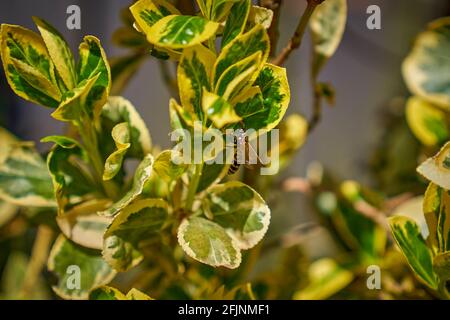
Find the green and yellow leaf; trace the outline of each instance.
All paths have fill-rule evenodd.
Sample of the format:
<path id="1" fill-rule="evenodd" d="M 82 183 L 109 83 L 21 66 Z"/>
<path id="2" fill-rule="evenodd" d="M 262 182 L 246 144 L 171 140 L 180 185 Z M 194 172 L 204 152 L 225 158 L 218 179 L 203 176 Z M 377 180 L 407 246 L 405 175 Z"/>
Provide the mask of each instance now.
<path id="1" fill-rule="evenodd" d="M 198 45 L 184 50 L 179 63 L 177 74 L 179 91 L 181 102 L 184 108 L 190 112 L 195 113 L 198 119 L 203 119 L 202 106 L 202 95 L 203 87 L 211 91 L 210 80 L 214 63 L 216 58 L 213 53 L 202 45 Z"/>
<path id="2" fill-rule="evenodd" d="M 92 77 L 79 83 L 75 88 L 70 91 L 67 91 L 62 98 L 61 102 L 57 108 L 51 115 L 54 118 L 60 121 L 72 121 L 74 122 L 79 121 L 84 112 L 84 106 L 86 106 L 88 102 L 88 98 L 93 89 L 95 84 L 100 76 L 100 72 Z"/>
<path id="3" fill-rule="evenodd" d="M 224 47 L 231 41 L 241 34 L 242 34 L 245 29 L 251 6 L 251 0 L 244 0 L 234 3 L 231 9 L 225 24 L 225 26 L 222 37 L 222 47 Z"/>
<path id="4" fill-rule="evenodd" d="M 103 180 L 111 180 L 119 171 L 121 169 L 125 154 L 131 146 L 130 141 L 130 130 L 129 126 L 127 122 L 123 122 L 116 125 L 113 129 L 111 134 L 116 146 L 117 150 L 112 153 L 105 161 L 103 176 Z"/>
<path id="5" fill-rule="evenodd" d="M 162 48 L 177 49 L 182 49 L 200 44 L 205 41 L 214 36 L 220 24 L 210 21 L 203 18 L 195 16 L 179 15 L 171 15 L 161 19 L 152 26 L 147 34 L 147 40 L 151 43 Z"/>
<path id="6" fill-rule="evenodd" d="M 163 18 L 170 15 L 179 15 L 181 14 L 173 5 L 166 1 L 160 0 L 139 0 L 130 7 L 130 10 L 140 30 L 146 34 L 150 33 L 151 27 L 157 22 Z"/>
<path id="7" fill-rule="evenodd" d="M 210 92 L 204 90 L 203 94 L 202 105 L 203 111 L 206 116 L 211 120 L 215 128 L 220 129 L 227 125 L 239 122 L 242 119 L 236 113 L 232 105 L 220 96 Z"/>
<path id="8" fill-rule="evenodd" d="M 250 116 L 245 117 L 243 121 L 246 129 L 269 131 L 276 127 L 281 121 L 285 114 L 290 102 L 290 90 L 286 72 L 286 69 L 276 66 L 270 64 L 266 64 L 259 75 L 259 76 L 255 83 L 261 90 L 263 102 L 262 108 L 259 112 L 255 113 Z M 241 108 L 245 109 L 256 110 L 258 107 L 247 107 L 245 103 L 255 103 L 254 99 L 248 100 L 239 99 L 239 102 L 246 102 L 240 107 L 236 106 L 237 110 Z M 260 99 L 256 96 L 258 102 Z M 237 112 L 239 116 L 241 112 Z"/>
<path id="9" fill-rule="evenodd" d="M 67 89 L 70 90 L 76 87 L 77 83 L 77 75 L 75 65 L 75 61 L 71 50 L 63 36 L 52 26 L 49 23 L 42 19 L 37 17 L 33 17 L 33 20 L 37 26 L 51 58 L 59 75 L 60 75 Z"/>
<path id="10" fill-rule="evenodd" d="M 103 259 L 97 250 L 88 249 L 77 245 L 64 237 L 63 235 L 60 235 L 55 242 L 51 250 L 48 261 L 48 270 L 54 274 L 59 281 L 52 287 L 56 294 L 65 299 L 87 299 L 91 290 L 97 287 L 108 284 L 114 277 L 116 273 Z M 80 279 L 78 288 L 77 280 L 78 275 Z"/>
<path id="11" fill-rule="evenodd" d="M 100 43 L 99 39 L 93 36 L 86 36 L 81 44 L 80 43 L 79 52 L 80 60 L 78 66 L 78 81 L 88 80 L 98 75 L 98 77 L 88 94 L 84 105 L 85 111 L 96 121 L 100 115 L 102 108 L 107 101 L 111 86 L 111 73 L 108 61 L 105 53 Z"/>
<path id="12" fill-rule="evenodd" d="M 219 79 L 215 87 L 215 92 L 219 95 L 228 100 L 232 100 L 237 95 L 246 87 L 251 87 L 251 86 L 258 76 L 258 72 L 261 66 L 262 53 L 259 51 L 247 57 L 226 69 Z"/>
<path id="13" fill-rule="evenodd" d="M 21 206 L 34 207 L 55 207 L 55 200 L 51 178 L 46 167 L 45 161 L 41 157 L 34 148 L 33 144 L 18 141 L 15 137 L 4 129 L 0 128 L 0 199 L 9 203 Z"/>
<path id="14" fill-rule="evenodd" d="M 77 244 L 87 248 L 101 250 L 103 247 L 103 236 L 112 219 L 108 217 L 103 217 L 98 215 L 97 212 L 104 210 L 111 205 L 111 200 L 107 199 L 93 199 L 75 206 L 63 214 L 57 216 L 56 221 L 62 233 L 69 239 Z"/>
<path id="15" fill-rule="evenodd" d="M 148 153 L 144 158 L 139 165 L 136 170 L 133 179 L 133 183 L 131 188 L 121 199 L 114 203 L 111 207 L 106 210 L 99 212 L 100 215 L 107 216 L 114 216 L 127 206 L 141 194 L 143 190 L 145 184 L 150 178 L 152 174 L 153 170 L 153 164 L 154 160 L 152 155 Z"/>
<path id="16" fill-rule="evenodd" d="M 420 232 L 420 229 L 414 221 L 408 218 L 400 216 L 396 216 L 389 219 L 389 223 L 391 227 L 392 233 L 397 244 L 404 255 L 408 263 L 419 279 L 428 286 L 433 289 L 437 289 L 437 277 L 433 270 L 432 257 L 431 251 L 427 246 Z"/>
<path id="17" fill-rule="evenodd" d="M 216 85 L 224 72 L 233 65 L 258 52 L 261 52 L 261 67 L 267 60 L 270 50 L 270 41 L 266 30 L 261 25 L 257 25 L 246 33 L 239 36 L 225 46 L 222 50 L 216 61 L 212 78 L 214 86 Z"/>
<path id="18" fill-rule="evenodd" d="M 27 29 L 18 26 L 2 24 L 0 32 L 1 34 L 1 56 L 6 76 L 9 84 L 16 94 L 24 99 L 37 104 L 53 108 L 57 107 L 61 98 L 61 93 L 56 76 L 54 65 L 41 38 L 35 33 Z"/>
<path id="19" fill-rule="evenodd" d="M 449 129 L 447 125 L 446 113 L 439 108 L 419 97 L 411 97 L 408 101 L 406 107 L 406 115 L 409 127 L 420 142 L 427 146 L 433 146 L 440 145 L 449 139 Z"/>
<path id="20" fill-rule="evenodd" d="M 155 159 L 153 167 L 154 170 L 158 176 L 168 182 L 175 181 L 182 176 L 182 175 L 188 168 L 188 164 L 184 162 L 181 153 L 173 150 L 167 150 L 160 153 Z"/>
<path id="21" fill-rule="evenodd" d="M 151 239 L 162 227 L 168 215 L 168 206 L 165 201 L 158 199 L 144 199 L 136 202 L 124 208 L 114 219 L 104 235 L 104 244 L 102 253 L 105 260 L 117 271 L 125 271 L 135 266 L 141 262 L 143 258 L 142 254 L 139 250 L 139 246 L 145 241 Z"/>

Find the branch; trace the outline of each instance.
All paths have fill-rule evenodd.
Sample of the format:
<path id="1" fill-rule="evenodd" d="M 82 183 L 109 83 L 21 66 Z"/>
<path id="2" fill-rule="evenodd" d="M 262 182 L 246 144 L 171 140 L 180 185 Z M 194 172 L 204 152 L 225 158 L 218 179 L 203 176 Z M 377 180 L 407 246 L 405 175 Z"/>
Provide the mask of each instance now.
<path id="1" fill-rule="evenodd" d="M 289 57 L 293 50 L 298 49 L 301 45 L 303 37 L 305 33 L 310 19 L 313 13 L 317 6 L 325 0 L 307 0 L 308 4 L 302 16 L 296 29 L 294 34 L 288 43 L 288 44 L 282 51 L 273 61 L 272 63 L 279 66 L 283 65 Z"/>

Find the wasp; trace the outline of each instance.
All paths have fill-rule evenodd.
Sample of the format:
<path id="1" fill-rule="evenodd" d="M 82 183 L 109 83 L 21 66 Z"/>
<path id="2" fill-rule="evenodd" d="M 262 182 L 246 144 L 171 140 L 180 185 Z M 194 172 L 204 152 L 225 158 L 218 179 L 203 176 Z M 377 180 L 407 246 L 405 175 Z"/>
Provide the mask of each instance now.
<path id="1" fill-rule="evenodd" d="M 252 145 L 249 141 L 249 137 L 243 129 L 236 129 L 234 136 L 234 143 L 230 147 L 234 148 L 233 160 L 230 166 L 228 171 L 228 175 L 232 175 L 236 173 L 239 169 L 241 165 L 239 161 L 238 150 L 241 150 L 242 146 L 244 146 L 245 154 L 244 156 L 245 160 L 245 166 L 250 168 L 250 160 L 254 155 L 260 164 L 262 162 Z"/>

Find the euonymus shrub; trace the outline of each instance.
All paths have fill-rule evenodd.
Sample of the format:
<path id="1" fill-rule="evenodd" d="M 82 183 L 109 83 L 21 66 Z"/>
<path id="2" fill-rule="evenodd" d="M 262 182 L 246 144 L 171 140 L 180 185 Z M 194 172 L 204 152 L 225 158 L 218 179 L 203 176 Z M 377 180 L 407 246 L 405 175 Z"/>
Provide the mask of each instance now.
<path id="1" fill-rule="evenodd" d="M 36 104 L 53 109 L 52 117 L 67 124 L 67 134 L 44 137 L 41 141 L 53 145 L 45 158 L 38 154 L 31 143 L 20 141 L 5 130 L 1 129 L 0 194 L 2 201 L 18 206 L 54 209 L 60 233 L 51 250 L 47 268 L 56 275 L 55 293 L 65 298 L 88 298 L 90 291 L 92 298 L 112 298 L 123 299 L 144 298 L 143 294 L 134 289 L 126 295 L 108 286 L 91 291 L 107 284 L 120 272 L 127 271 L 142 262 L 146 251 L 170 244 L 176 239 L 187 256 L 213 267 L 237 268 L 241 262 L 242 251 L 252 249 L 264 236 L 270 223 L 270 210 L 262 197 L 251 187 L 239 181 L 223 182 L 228 170 L 228 164 L 176 164 L 171 160 L 181 155 L 172 150 L 158 151 L 153 147 L 148 129 L 131 102 L 119 96 L 110 96 L 112 84 L 109 63 L 99 40 L 93 36 L 85 36 L 79 47 L 77 60 L 61 34 L 41 18 L 33 18 L 40 34 L 19 26 L 3 24 L 1 28 L 1 56 L 8 83 L 17 95 Z M 130 6 L 135 28 L 149 41 L 145 46 L 153 55 L 178 60 L 179 101 L 171 99 L 169 109 L 172 128 L 192 131 L 194 121 L 201 121 L 203 128 L 235 128 L 271 131 L 280 123 L 289 105 L 290 93 L 285 69 L 268 63 L 270 43 L 266 29 L 270 24 L 270 11 L 250 5 L 252 1 L 197 1 L 201 12 L 195 16 L 182 15 L 171 3 L 160 0 L 141 0 Z M 79 266 L 81 279 L 79 286 L 67 286 L 70 266 Z M 125 164 L 133 158 L 139 162 L 133 173 Z"/>
<path id="2" fill-rule="evenodd" d="M 404 216 L 396 216 L 389 219 L 393 235 L 397 243 L 415 274 L 425 285 L 434 290 L 443 298 L 449 298 L 450 262 L 450 142 L 445 143 L 450 139 L 450 87 L 448 49 L 450 45 L 450 17 L 445 17 L 431 23 L 426 31 L 418 35 L 414 48 L 404 62 L 403 67 L 404 78 L 413 96 L 407 101 L 406 112 L 408 124 L 414 134 L 427 150 L 438 153 L 418 166 L 418 172 L 430 182 L 423 199 L 423 220 L 417 221 Z"/>

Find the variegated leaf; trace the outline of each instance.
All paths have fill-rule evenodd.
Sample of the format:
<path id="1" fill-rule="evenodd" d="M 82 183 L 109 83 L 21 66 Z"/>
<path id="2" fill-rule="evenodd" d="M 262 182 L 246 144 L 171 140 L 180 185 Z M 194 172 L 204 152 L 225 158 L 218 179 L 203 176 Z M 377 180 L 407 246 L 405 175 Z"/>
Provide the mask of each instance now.
<path id="1" fill-rule="evenodd" d="M 107 101 L 109 95 L 111 84 L 111 73 L 108 61 L 105 53 L 98 39 L 93 36 L 86 36 L 80 45 L 79 50 L 80 61 L 78 67 L 78 81 L 88 80 L 98 75 L 98 77 L 88 94 L 84 106 L 85 110 L 94 120 L 98 120 L 102 108 Z"/>
<path id="2" fill-rule="evenodd" d="M 103 107 L 101 116 L 102 118 L 102 127 L 103 133 L 100 137 L 100 148 L 105 148 L 107 145 L 113 148 L 115 147 L 111 143 L 110 132 L 114 126 L 122 122 L 128 122 L 130 133 L 130 141 L 131 145 L 127 153 L 128 156 L 140 159 L 152 151 L 152 143 L 148 128 L 143 120 L 131 102 L 119 96 L 110 96 L 106 105 Z M 104 150 L 106 154 L 112 150 Z"/>
<path id="3" fill-rule="evenodd" d="M 146 35 L 149 42 L 159 47 L 173 49 L 181 49 L 197 45 L 205 41 L 214 36 L 220 24 L 210 21 L 203 18 L 195 16 L 179 15 L 171 15 L 161 19 L 152 26 Z"/>
<path id="4" fill-rule="evenodd" d="M 226 231 L 222 226 L 212 221 L 198 217 L 193 217 L 183 220 L 178 230 L 178 242 L 186 253 L 192 258 L 208 265 L 218 267 L 223 266 L 232 269 L 237 268 L 241 262 L 241 253 L 236 242 Z"/>
<path id="5" fill-rule="evenodd" d="M 251 6 L 251 0 L 244 0 L 234 3 L 227 18 L 225 26 L 222 37 L 222 47 L 224 47 L 231 41 L 241 34 L 244 30 L 246 25 L 250 10 Z"/>
<path id="6" fill-rule="evenodd" d="M 317 7 L 311 18 L 310 25 L 312 33 L 314 52 L 313 63 L 312 68 L 314 77 L 316 77 L 329 58 L 335 53 L 342 39 L 344 33 L 347 17 L 347 0 L 328 0 Z"/>
<path id="7" fill-rule="evenodd" d="M 118 173 L 122 166 L 123 161 L 125 154 L 131 146 L 130 141 L 130 130 L 129 126 L 127 122 L 123 122 L 114 126 L 111 134 L 116 146 L 117 150 L 112 153 L 105 161 L 103 176 L 103 180 L 110 180 Z"/>
<path id="8" fill-rule="evenodd" d="M 33 144 L 18 141 L 15 137 L 4 129 L 0 128 L 0 198 L 4 201 L 17 205 L 31 207 L 55 207 L 55 201 L 51 178 L 49 174 L 44 161 L 34 148 Z"/>
<path id="9" fill-rule="evenodd" d="M 33 17 L 33 20 L 37 26 L 51 58 L 59 75 L 60 75 L 67 89 L 70 90 L 74 88 L 78 82 L 74 58 L 72 52 L 63 36 L 52 26 L 49 23 L 42 19 L 37 17 Z"/>
<path id="10" fill-rule="evenodd" d="M 228 100 L 232 100 L 237 95 L 246 87 L 251 87 L 252 84 L 258 76 L 258 72 L 261 66 L 262 53 L 258 51 L 226 69 L 219 79 L 215 87 L 215 92 L 219 95 Z"/>
<path id="11" fill-rule="evenodd" d="M 168 206 L 165 201 L 158 199 L 144 199 L 136 202 L 124 208 L 114 219 L 104 235 L 104 244 L 102 253 L 105 260 L 117 271 L 125 271 L 137 265 L 143 258 L 143 256 L 139 249 L 140 244 L 154 236 L 162 227 L 168 215 Z"/>
<path id="12" fill-rule="evenodd" d="M 450 142 L 442 147 L 438 154 L 433 157 L 428 159 L 417 168 L 417 171 L 427 179 L 445 189 L 450 190 Z"/>
<path id="13" fill-rule="evenodd" d="M 262 53 L 261 62 L 262 66 L 267 60 L 270 50 L 270 41 L 267 32 L 261 25 L 257 25 L 246 33 L 239 36 L 225 46 L 216 60 L 213 76 L 213 84 L 216 85 L 224 72 L 233 65 L 258 52 Z"/>
<path id="14" fill-rule="evenodd" d="M 390 217 L 389 221 L 394 238 L 405 257 L 408 263 L 419 279 L 428 286 L 433 289 L 437 289 L 437 277 L 433 270 L 432 259 L 432 254 L 430 250 L 427 246 L 420 232 L 420 229 L 414 221 L 408 218 L 400 216 Z"/>
<path id="15" fill-rule="evenodd" d="M 261 90 L 263 104 L 259 112 L 256 112 L 258 104 L 261 98 L 257 95 L 257 90 L 251 88 L 253 95 L 249 101 L 245 93 L 241 94 L 246 98 L 237 99 L 237 103 L 242 105 L 236 105 L 237 114 L 239 115 L 247 113 L 252 115 L 246 116 L 242 115 L 244 124 L 246 129 L 269 131 L 276 127 L 281 121 L 285 114 L 290 102 L 290 89 L 286 73 L 286 69 L 276 66 L 270 64 L 266 64 L 259 75 L 255 83 Z M 247 110 L 245 113 L 238 110 Z"/>
<path id="16" fill-rule="evenodd" d="M 203 111 L 206 116 L 211 120 L 215 128 L 220 129 L 229 124 L 238 123 L 242 118 L 238 116 L 233 108 L 233 106 L 220 96 L 210 92 L 204 90 L 202 102 Z"/>
<path id="17" fill-rule="evenodd" d="M 100 286 L 100 287 L 93 289 L 89 294 L 89 300 L 127 300 L 127 297 L 121 292 L 117 289 L 109 286 Z"/>
<path id="18" fill-rule="evenodd" d="M 17 95 L 25 99 L 34 103 L 53 108 L 58 106 L 62 94 L 57 79 L 53 63 L 41 38 L 35 33 L 27 29 L 18 26 L 2 24 L 0 32 L 1 34 L 1 56 L 8 83 Z"/>
<path id="19" fill-rule="evenodd" d="M 96 191 L 96 187 L 90 176 L 82 169 L 85 157 L 84 152 L 78 145 L 71 148 L 63 147 L 55 145 L 49 153 L 47 157 L 47 165 L 53 184 L 54 195 L 55 195 L 58 206 L 58 214 L 61 215 L 71 206 L 80 203 L 90 195 Z"/>
<path id="20" fill-rule="evenodd" d="M 436 252 L 442 253 L 450 250 L 450 196 L 449 191 L 444 189 L 433 183 L 430 183 L 425 194 L 423 205 L 423 213 L 425 216 L 429 232 L 428 242 L 430 247 Z"/>
<path id="21" fill-rule="evenodd" d="M 265 29 L 269 29 L 272 23 L 273 18 L 274 14 L 272 10 L 267 8 L 254 5 L 252 5 L 250 11 L 248 21 L 251 26 L 258 24 L 262 25 Z"/>
<path id="22" fill-rule="evenodd" d="M 56 276 L 57 282 L 52 288 L 60 297 L 67 299 L 87 299 L 91 290 L 97 287 L 108 284 L 114 277 L 116 273 L 103 259 L 97 250 L 88 249 L 79 246 L 67 239 L 61 234 L 55 242 L 51 250 L 48 261 L 48 270 Z M 79 287 L 76 282 L 77 276 L 80 276 Z"/>
<path id="23" fill-rule="evenodd" d="M 223 227 L 226 231 L 236 242 L 239 249 L 247 250 L 255 246 L 264 236 L 270 224 L 270 210 L 260 195 L 254 190 L 248 186 L 238 181 L 234 181 L 218 185 L 209 188 L 206 198 L 203 203 L 204 208 L 213 221 Z"/>
<path id="24" fill-rule="evenodd" d="M 72 121 L 75 123 L 80 120 L 81 116 L 84 114 L 85 110 L 84 106 L 86 106 L 88 102 L 88 98 L 94 88 L 94 86 L 99 78 L 101 73 L 99 73 L 81 82 L 72 90 L 66 92 L 62 98 L 61 102 L 57 108 L 51 115 L 54 118 L 60 121 Z"/>
<path id="25" fill-rule="evenodd" d="M 153 168 L 159 177 L 169 182 L 171 181 L 175 181 L 188 169 L 188 164 L 183 163 L 182 155 L 178 152 L 173 150 L 167 150 L 160 153 L 155 159 L 154 163 Z"/>
<path id="26" fill-rule="evenodd" d="M 179 63 L 177 71 L 179 92 L 182 105 L 188 111 L 196 114 L 197 118 L 201 120 L 203 119 L 202 106 L 202 95 L 203 87 L 211 91 L 210 80 L 214 63 L 216 58 L 213 53 L 202 45 L 198 45 L 184 50 Z"/>
<path id="27" fill-rule="evenodd" d="M 449 129 L 447 125 L 446 113 L 437 107 L 423 99 L 419 97 L 411 97 L 408 101 L 406 107 L 406 115 L 409 127 L 420 142 L 427 146 L 433 146 L 440 145 L 449 139 Z"/>
<path id="28" fill-rule="evenodd" d="M 233 3 L 239 2 L 241 0 L 196 0 L 203 15 L 209 19 L 215 21 L 222 21 L 228 15 Z"/>
<path id="29" fill-rule="evenodd" d="M 157 22 L 163 18 L 170 15 L 179 15 L 181 14 L 173 5 L 166 1 L 162 0 L 139 0 L 130 7 L 130 10 L 140 30 L 146 34 L 150 33 L 150 28 Z"/>
<path id="30" fill-rule="evenodd" d="M 103 247 L 103 236 L 112 219 L 107 217 L 102 217 L 97 214 L 97 212 L 104 210 L 111 205 L 111 201 L 108 199 L 94 199 L 75 206 L 63 214 L 57 216 L 56 220 L 61 231 L 67 238 L 84 247 L 94 249 L 101 250 Z"/>
<path id="31" fill-rule="evenodd" d="M 100 215 L 107 216 L 114 216 L 127 206 L 141 194 L 143 190 L 145 184 L 150 178 L 152 174 L 153 170 L 153 164 L 154 160 L 152 155 L 148 153 L 144 158 L 139 165 L 136 170 L 133 179 L 133 183 L 131 188 L 121 199 L 114 203 L 111 207 L 106 210 L 99 212 Z"/>
<path id="32" fill-rule="evenodd" d="M 450 110 L 450 61 L 448 58 L 448 53 L 450 49 L 450 17 L 446 17 L 437 20 L 431 23 L 426 31 L 420 34 L 415 43 L 413 50 L 403 63 L 403 75 L 410 91 L 416 95 L 421 97 L 428 101 L 441 107 L 448 111 Z"/>

